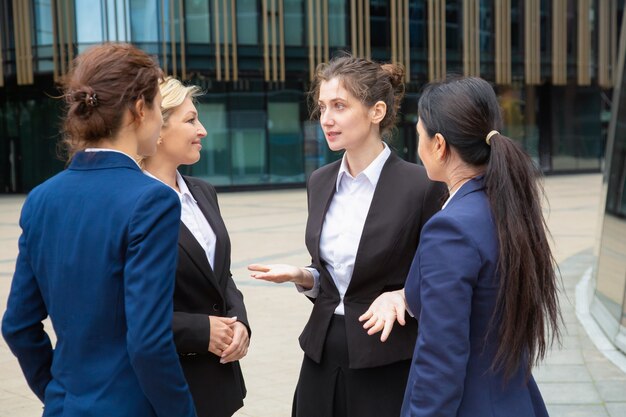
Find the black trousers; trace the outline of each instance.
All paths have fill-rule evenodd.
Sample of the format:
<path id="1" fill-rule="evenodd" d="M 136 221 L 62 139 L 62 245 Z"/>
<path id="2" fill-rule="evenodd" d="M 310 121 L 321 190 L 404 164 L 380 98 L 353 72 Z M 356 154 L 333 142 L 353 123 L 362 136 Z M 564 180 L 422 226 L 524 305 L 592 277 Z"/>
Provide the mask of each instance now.
<path id="1" fill-rule="evenodd" d="M 406 385 L 410 368 L 411 360 L 406 360 L 375 368 L 349 369 L 347 342 L 344 316 L 334 315 L 329 327 L 324 347 L 321 363 L 317 363 L 305 355 L 303 361 L 292 409 L 292 417 L 399 417 Z"/>

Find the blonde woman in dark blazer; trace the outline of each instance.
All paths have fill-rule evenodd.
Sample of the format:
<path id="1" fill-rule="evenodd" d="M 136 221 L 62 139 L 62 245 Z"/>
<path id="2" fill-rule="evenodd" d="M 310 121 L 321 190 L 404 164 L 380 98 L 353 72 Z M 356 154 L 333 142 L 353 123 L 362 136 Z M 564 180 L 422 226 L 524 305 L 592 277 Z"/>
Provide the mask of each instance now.
<path id="1" fill-rule="evenodd" d="M 273 282 L 292 282 L 315 303 L 310 318 L 298 340 L 305 353 L 293 406 L 293 415 L 299 417 L 395 417 L 399 415 L 417 331 L 417 321 L 405 314 L 403 288 L 419 238 L 421 227 L 440 207 L 442 188 L 429 181 L 423 168 L 404 161 L 393 153 L 383 140 L 393 128 L 404 89 L 402 68 L 394 65 L 383 65 L 364 59 L 345 56 L 332 60 L 318 69 L 312 94 L 329 147 L 334 151 L 345 150 L 342 160 L 324 166 L 313 173 L 308 182 L 308 219 L 306 229 L 306 244 L 313 261 L 309 269 L 286 265 L 249 265 L 253 277 Z M 364 323 L 374 331 L 383 330 L 382 340 L 368 336 Z M 392 329 L 391 316 L 401 324 Z"/>
<path id="2" fill-rule="evenodd" d="M 230 240 L 220 212 L 214 187 L 199 179 L 181 175 L 177 170 L 180 165 L 191 165 L 200 159 L 201 140 L 207 133 L 200 121 L 193 100 L 201 92 L 196 86 L 185 86 L 173 78 L 169 78 L 159 85 L 163 99 L 161 107 L 164 123 L 157 145 L 157 153 L 143 161 L 145 173 L 158 179 L 172 188 L 180 198 L 182 209 L 178 247 L 178 261 L 174 297 L 174 310 L 173 325 L 174 339 L 184 373 L 191 391 L 199 417 L 228 417 L 242 406 L 246 391 L 240 366 L 238 361 L 246 355 L 249 343 L 250 331 L 242 295 L 234 283 L 230 270 Z"/>

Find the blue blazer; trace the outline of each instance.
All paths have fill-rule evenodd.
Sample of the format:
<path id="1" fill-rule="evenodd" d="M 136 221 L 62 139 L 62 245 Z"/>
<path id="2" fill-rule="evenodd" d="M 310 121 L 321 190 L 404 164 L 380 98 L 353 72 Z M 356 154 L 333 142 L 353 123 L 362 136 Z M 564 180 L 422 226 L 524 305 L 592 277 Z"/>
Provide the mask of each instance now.
<path id="1" fill-rule="evenodd" d="M 174 346 L 171 327 L 173 310 L 172 299 L 177 255 L 180 203 L 174 192 L 163 184 L 144 175 L 134 161 L 121 153 L 104 151 L 92 153 L 81 152 L 75 155 L 68 169 L 50 179 L 33 190 L 24 204 L 20 221 L 19 253 L 1 331 L 17 359 L 31 388 L 44 403 L 44 416 L 107 416 L 152 417 L 195 416 L 192 399 L 185 382 Z M 54 350 L 41 322 L 49 315 L 57 338 Z"/>
<path id="2" fill-rule="evenodd" d="M 405 287 L 407 303 L 418 319 L 419 331 L 401 415 L 405 417 L 543 417 L 548 415 L 543 401 L 532 376 L 527 380 L 522 364 L 506 384 L 502 373 L 490 370 L 497 347 L 498 321 L 490 327 L 499 287 L 499 280 L 496 271 L 498 256 L 497 232 L 481 177 L 465 183 L 452 198 L 447 206 L 428 221 L 422 231 L 419 245 Z"/>

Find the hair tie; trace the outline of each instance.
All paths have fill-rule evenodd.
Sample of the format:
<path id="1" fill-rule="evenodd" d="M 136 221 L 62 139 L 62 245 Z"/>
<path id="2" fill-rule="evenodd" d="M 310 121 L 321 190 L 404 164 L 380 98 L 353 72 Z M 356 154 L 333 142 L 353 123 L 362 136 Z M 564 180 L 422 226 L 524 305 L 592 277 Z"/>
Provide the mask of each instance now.
<path id="1" fill-rule="evenodd" d="M 485 140 L 488 146 L 492 145 L 490 143 L 491 138 L 495 135 L 499 135 L 500 133 L 496 130 L 491 130 L 487 135 Z"/>

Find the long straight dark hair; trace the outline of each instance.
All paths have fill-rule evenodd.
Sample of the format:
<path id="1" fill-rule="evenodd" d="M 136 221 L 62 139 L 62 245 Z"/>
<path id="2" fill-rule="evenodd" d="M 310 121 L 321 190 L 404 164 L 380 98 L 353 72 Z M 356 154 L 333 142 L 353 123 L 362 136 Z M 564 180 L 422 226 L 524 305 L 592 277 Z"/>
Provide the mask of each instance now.
<path id="1" fill-rule="evenodd" d="M 544 191 L 539 179 L 541 174 L 527 154 L 515 141 L 496 133 L 487 144 L 486 137 L 491 131 L 501 129 L 502 121 L 500 108 L 493 87 L 483 79 L 454 77 L 438 83 L 429 84 L 420 97 L 418 109 L 419 117 L 429 137 L 440 133 L 450 147 L 456 150 L 463 161 L 471 166 L 484 168 L 484 183 L 497 231 L 499 250 L 497 273 L 500 284 L 496 306 L 490 328 L 498 327 L 498 346 L 492 365 L 493 370 L 504 370 L 506 378 L 510 378 L 522 362 L 528 376 L 533 365 L 544 358 L 547 350 L 555 339 L 560 340 L 559 326 L 561 319 L 558 302 L 556 263 L 551 251 L 548 239 L 549 234 L 541 206 Z"/>

